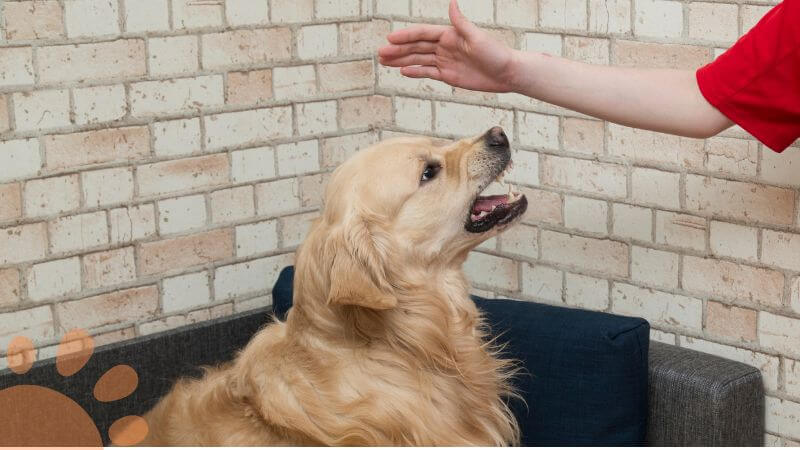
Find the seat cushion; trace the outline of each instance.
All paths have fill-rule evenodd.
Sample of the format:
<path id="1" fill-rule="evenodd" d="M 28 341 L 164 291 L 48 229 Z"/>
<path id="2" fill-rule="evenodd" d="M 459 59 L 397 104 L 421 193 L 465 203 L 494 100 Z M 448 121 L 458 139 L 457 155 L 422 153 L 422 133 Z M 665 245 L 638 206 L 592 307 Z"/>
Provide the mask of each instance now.
<path id="1" fill-rule="evenodd" d="M 513 400 L 511 406 L 522 429 L 522 445 L 642 445 L 645 441 L 648 401 L 648 366 L 649 323 L 643 319 L 513 300 L 472 297 L 477 305 L 486 315 L 494 335 L 500 335 L 499 341 L 506 344 L 505 356 L 521 361 L 525 372 L 517 377 L 515 384 L 525 403 Z M 273 291 L 273 311 L 280 318 L 284 318 L 292 303 L 293 267 L 287 267 L 281 273 Z"/>

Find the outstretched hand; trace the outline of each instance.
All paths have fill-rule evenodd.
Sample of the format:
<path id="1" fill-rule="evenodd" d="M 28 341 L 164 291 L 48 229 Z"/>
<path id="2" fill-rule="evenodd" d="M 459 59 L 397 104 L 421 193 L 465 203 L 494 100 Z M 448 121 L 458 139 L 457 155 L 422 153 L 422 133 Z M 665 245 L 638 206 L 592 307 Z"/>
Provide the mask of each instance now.
<path id="1" fill-rule="evenodd" d="M 449 14 L 452 26 L 432 25 L 420 25 L 392 32 L 387 38 L 390 44 L 380 48 L 378 52 L 381 64 L 392 67 L 400 67 L 403 75 L 413 78 L 428 78 L 441 81 L 456 87 L 487 92 L 507 92 L 513 90 L 514 76 L 514 51 L 493 39 L 485 32 L 470 22 L 461 12 L 456 0 L 451 0 L 449 7 Z"/>

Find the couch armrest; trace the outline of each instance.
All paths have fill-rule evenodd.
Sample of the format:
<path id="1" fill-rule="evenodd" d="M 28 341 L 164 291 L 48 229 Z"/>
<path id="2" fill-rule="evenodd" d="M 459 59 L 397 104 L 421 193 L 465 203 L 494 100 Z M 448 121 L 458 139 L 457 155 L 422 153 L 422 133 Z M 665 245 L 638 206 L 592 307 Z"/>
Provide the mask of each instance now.
<path id="1" fill-rule="evenodd" d="M 762 446 L 764 433 L 764 390 L 760 371 L 751 366 L 708 354 L 657 342 L 651 342 L 649 354 L 649 411 L 647 441 L 651 446 Z"/>

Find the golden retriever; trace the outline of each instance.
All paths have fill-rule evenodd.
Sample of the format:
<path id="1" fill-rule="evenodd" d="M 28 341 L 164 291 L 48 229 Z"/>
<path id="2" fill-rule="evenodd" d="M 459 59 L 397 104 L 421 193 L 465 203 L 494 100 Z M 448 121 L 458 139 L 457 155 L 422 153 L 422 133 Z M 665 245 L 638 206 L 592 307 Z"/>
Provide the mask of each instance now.
<path id="1" fill-rule="evenodd" d="M 385 141 L 359 152 L 334 171 L 326 192 L 324 210 L 297 253 L 293 306 L 285 322 L 275 321 L 257 333 L 231 364 L 210 370 L 201 380 L 181 380 L 146 416 L 150 429 L 145 445 L 505 445 L 519 443 L 518 426 L 506 403 L 511 392 L 512 363 L 498 357 L 496 348 L 488 341 L 483 319 L 468 295 L 469 286 L 461 268 L 470 250 L 512 224 L 527 208 L 527 200 L 520 194 L 478 196 L 494 179 L 501 179 L 511 162 L 508 140 L 500 127 L 496 127 L 478 137 L 445 143 L 427 138 L 401 138 Z"/>

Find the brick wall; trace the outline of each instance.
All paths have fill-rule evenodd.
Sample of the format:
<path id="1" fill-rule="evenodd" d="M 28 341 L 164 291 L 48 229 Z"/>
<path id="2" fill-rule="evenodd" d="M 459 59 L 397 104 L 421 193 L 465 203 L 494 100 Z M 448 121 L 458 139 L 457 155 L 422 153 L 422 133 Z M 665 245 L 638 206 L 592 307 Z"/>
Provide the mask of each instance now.
<path id="1" fill-rule="evenodd" d="M 532 203 L 521 225 L 483 245 L 466 266 L 479 293 L 641 316 L 652 322 L 654 339 L 735 359 L 762 368 L 767 392 L 768 445 L 799 445 L 800 431 L 800 153 L 795 147 L 778 156 L 736 128 L 704 142 L 619 127 L 513 94 L 486 94 L 454 89 L 433 81 L 404 79 L 395 71 L 377 66 L 372 55 L 386 33 L 412 22 L 446 23 L 446 0 L 1 0 L 0 67 L 0 355 L 13 335 L 24 334 L 35 340 L 41 358 L 53 355 L 58 336 L 73 327 L 88 328 L 100 343 L 118 341 L 269 304 L 270 286 L 315 217 L 327 174 L 349 154 L 377 139 L 407 133 L 456 137 L 475 134 L 495 124 L 504 126 L 515 144 L 515 170 L 511 177 Z M 465 13 L 509 45 L 602 64 L 693 69 L 710 61 L 758 21 L 774 2 L 635 0 L 461 0 Z"/>

